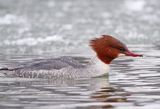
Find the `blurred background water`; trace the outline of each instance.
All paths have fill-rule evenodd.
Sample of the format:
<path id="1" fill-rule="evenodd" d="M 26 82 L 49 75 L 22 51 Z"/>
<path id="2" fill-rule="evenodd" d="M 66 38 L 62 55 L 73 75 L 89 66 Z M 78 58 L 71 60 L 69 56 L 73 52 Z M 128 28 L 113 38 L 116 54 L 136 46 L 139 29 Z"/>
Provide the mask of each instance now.
<path id="1" fill-rule="evenodd" d="M 160 0 L 0 0 L 0 65 L 1 67 L 38 58 L 46 58 L 68 54 L 73 55 L 75 54 L 92 55 L 88 50 L 88 40 L 101 35 L 102 34 L 109 34 L 118 38 L 129 45 L 129 49 L 143 54 L 147 57 L 133 59 L 131 58 L 119 59 L 113 62 L 109 81 L 108 83 L 106 78 L 101 78 L 81 80 L 68 80 L 64 81 L 58 80 L 49 80 L 18 78 L 0 78 L 0 109 L 28 109 L 33 108 L 50 109 L 56 109 L 60 108 L 67 109 L 75 108 L 94 109 L 143 109 L 159 109 L 160 105 L 160 90 L 159 85 L 160 75 L 158 74 L 160 71 L 160 43 Z"/>
<path id="2" fill-rule="evenodd" d="M 148 44 L 159 43 L 160 39 L 160 24 L 159 20 L 160 16 L 160 4 L 159 0 L 111 0 L 113 1 L 107 0 L 69 0 L 0 0 L 0 30 L 1 34 L 0 38 L 1 42 L 0 45 L 1 53 L 8 54 L 38 54 L 60 52 L 68 52 L 78 47 L 79 49 L 83 48 L 84 50 L 88 45 L 88 40 L 94 37 L 98 37 L 102 34 L 109 34 L 115 36 L 120 39 L 131 44 Z"/>

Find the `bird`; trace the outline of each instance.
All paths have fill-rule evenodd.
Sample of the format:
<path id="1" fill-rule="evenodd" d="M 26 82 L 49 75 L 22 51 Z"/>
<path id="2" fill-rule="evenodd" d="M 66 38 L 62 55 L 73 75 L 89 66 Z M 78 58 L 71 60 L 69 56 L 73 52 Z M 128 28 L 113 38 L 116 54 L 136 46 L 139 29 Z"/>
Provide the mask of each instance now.
<path id="1" fill-rule="evenodd" d="M 63 56 L 55 58 L 49 59 L 41 59 L 33 60 L 29 62 L 19 63 L 21 64 L 17 66 L 12 68 L 2 68 L 1 67 L 0 72 L 5 72 L 4 74 L 7 76 L 15 77 L 34 78 L 45 78 L 49 79 L 58 78 L 88 78 L 97 77 L 105 75 L 109 73 L 110 65 L 113 60 L 119 57 L 129 56 L 134 57 L 141 57 L 144 55 L 134 53 L 130 51 L 126 45 L 119 40 L 110 35 L 101 35 L 100 37 L 91 39 L 89 43 L 90 48 L 95 52 L 96 56 L 93 58 L 80 57 L 68 56 Z"/>

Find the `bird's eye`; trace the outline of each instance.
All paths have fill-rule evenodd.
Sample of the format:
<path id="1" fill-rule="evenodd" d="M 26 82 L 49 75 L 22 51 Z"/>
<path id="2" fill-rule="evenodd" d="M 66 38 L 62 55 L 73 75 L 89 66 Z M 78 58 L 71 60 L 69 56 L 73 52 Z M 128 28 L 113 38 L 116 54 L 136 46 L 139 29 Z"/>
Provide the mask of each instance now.
<path id="1" fill-rule="evenodd" d="M 123 52 L 125 51 L 125 48 L 120 48 L 119 50 Z"/>

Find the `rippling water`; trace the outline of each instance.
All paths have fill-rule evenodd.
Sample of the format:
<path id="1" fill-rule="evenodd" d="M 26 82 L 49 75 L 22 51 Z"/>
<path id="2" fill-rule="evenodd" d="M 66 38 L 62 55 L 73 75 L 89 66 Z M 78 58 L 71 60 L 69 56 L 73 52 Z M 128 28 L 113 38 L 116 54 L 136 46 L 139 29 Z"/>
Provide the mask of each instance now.
<path id="1" fill-rule="evenodd" d="M 0 109 L 32 109 L 30 108 L 38 109 L 73 109 L 77 108 L 92 109 L 98 109 L 102 108 L 107 109 L 159 109 L 160 105 L 160 54 L 160 30 L 159 32 L 160 24 L 159 20 L 160 18 L 160 0 L 0 0 L 0 41 L 1 39 L 0 48 L 0 67 L 13 66 L 21 62 L 25 62 L 33 59 L 42 58 L 46 58 L 63 55 L 72 55 L 91 56 L 91 53 L 88 49 L 88 40 L 94 37 L 96 37 L 102 34 L 108 34 L 113 35 L 120 39 L 124 42 L 129 44 L 132 50 L 145 55 L 143 58 L 121 58 L 114 61 L 111 66 L 111 70 L 109 74 L 109 78 L 105 77 L 88 79 L 70 80 L 50 80 L 40 79 L 18 78 L 11 78 L 5 77 L 0 73 L 0 98 Z"/>
<path id="2" fill-rule="evenodd" d="M 5 109 L 12 108 L 21 109 L 23 108 L 28 109 L 32 108 L 37 109 L 72 109 L 78 108 L 91 109 L 101 109 L 99 108 L 111 109 L 159 109 L 160 103 L 160 73 L 159 75 L 160 67 L 159 69 L 160 63 L 160 58 L 158 55 L 160 52 L 160 48 L 156 46 L 150 45 L 130 45 L 129 47 L 134 51 L 141 53 L 146 55 L 141 58 L 120 58 L 114 61 L 111 66 L 111 70 L 109 73 L 109 77 L 103 77 L 88 79 L 89 78 L 84 79 L 72 80 L 74 79 L 62 80 L 56 79 L 52 80 L 40 79 L 18 78 L 11 78 L 5 77 L 7 78 L 1 77 L 0 80 L 0 96 L 1 98 L 0 103 L 0 107 Z M 9 66 L 9 64 L 17 63 L 17 59 L 20 62 L 27 61 L 37 58 L 43 58 L 40 56 L 17 56 L 17 55 L 9 58 L 10 61 L 6 61 L 8 57 L 4 60 L 1 59 L 1 65 L 5 66 Z"/>

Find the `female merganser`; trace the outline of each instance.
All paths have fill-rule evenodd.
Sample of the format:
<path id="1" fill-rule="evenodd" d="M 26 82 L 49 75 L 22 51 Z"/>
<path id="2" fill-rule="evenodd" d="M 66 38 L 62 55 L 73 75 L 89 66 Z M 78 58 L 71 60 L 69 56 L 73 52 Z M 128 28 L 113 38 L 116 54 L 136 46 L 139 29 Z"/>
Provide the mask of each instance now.
<path id="1" fill-rule="evenodd" d="M 64 56 L 59 58 L 51 59 L 46 59 L 34 60 L 34 62 L 29 62 L 21 64 L 21 65 L 14 68 L 2 68 L 0 69 L 1 71 L 5 71 L 5 74 L 9 76 L 14 76 L 32 78 L 76 78 L 95 77 L 105 75 L 109 70 L 109 65 L 111 62 L 113 60 L 118 57 L 124 56 L 141 57 L 142 55 L 137 54 L 130 52 L 126 46 L 121 42 L 113 37 L 109 35 L 103 35 L 99 38 L 96 38 L 90 41 L 90 45 L 92 49 L 96 52 L 96 58 L 88 62 L 87 58 L 84 58 L 80 60 L 75 57 L 68 56 Z"/>

